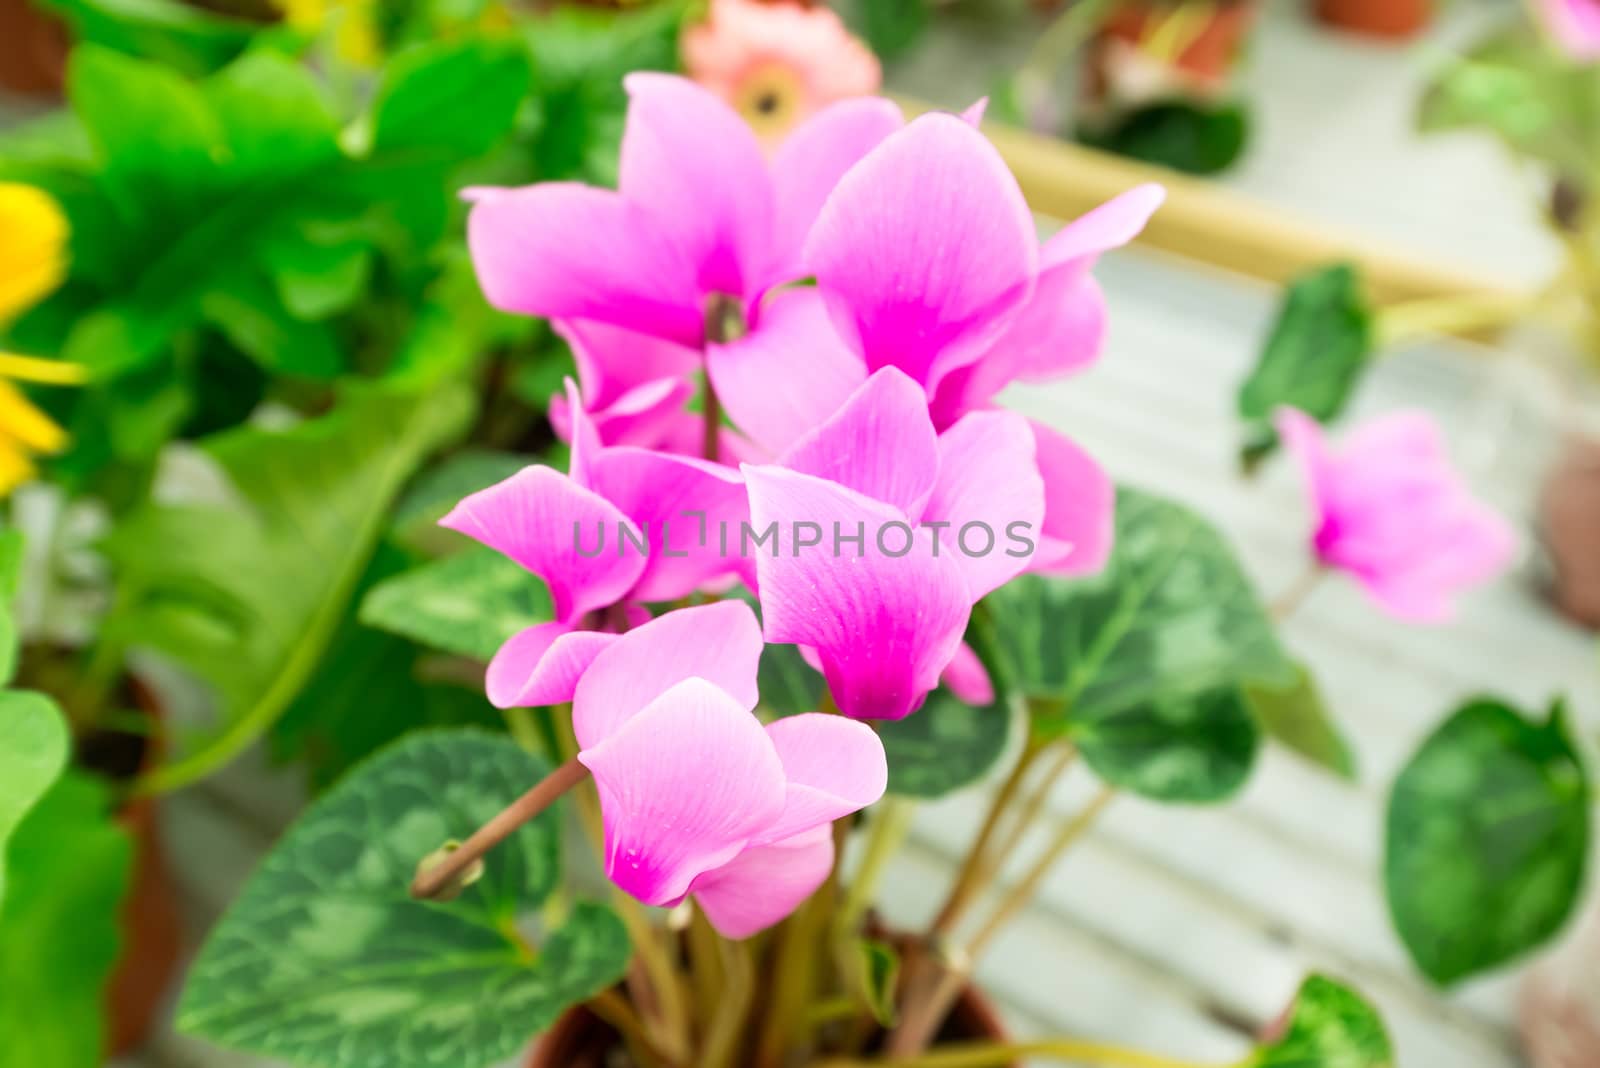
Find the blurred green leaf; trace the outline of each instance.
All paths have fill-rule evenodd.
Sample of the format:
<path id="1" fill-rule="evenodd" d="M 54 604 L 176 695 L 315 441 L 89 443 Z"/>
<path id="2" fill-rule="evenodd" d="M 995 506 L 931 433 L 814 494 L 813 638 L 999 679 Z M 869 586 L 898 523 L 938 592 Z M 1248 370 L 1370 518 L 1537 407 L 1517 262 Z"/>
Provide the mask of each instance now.
<path id="1" fill-rule="evenodd" d="M 550 809 L 485 855 L 485 873 L 452 902 L 416 902 L 407 891 L 419 863 L 450 840 L 462 840 L 551 770 L 508 740 L 467 730 L 413 735 L 360 766 L 313 805 L 272 851 L 210 937 L 190 972 L 178 1009 L 178 1028 L 240 1050 L 319 1068 L 475 1068 L 509 1059 L 565 1009 L 615 984 L 625 972 L 631 953 L 623 925 L 607 908 L 582 902 L 537 941 L 519 921 L 543 904 L 560 881 L 560 810 Z"/>
<path id="2" fill-rule="evenodd" d="M 1023 575 L 985 599 L 981 610 L 993 625 L 999 685 L 1016 687 L 1030 702 L 1035 730 L 1070 737 L 1096 772 L 1109 783 L 1158 800 L 1189 802 L 1219 801 L 1239 789 L 1252 769 L 1259 733 L 1241 690 L 1252 682 L 1286 686 L 1294 682 L 1294 666 L 1280 646 L 1271 621 L 1229 546 L 1208 523 L 1176 503 L 1130 489 L 1118 491 L 1115 550 L 1105 570 L 1096 577 L 1071 581 Z"/>
<path id="3" fill-rule="evenodd" d="M 1388 805 L 1384 881 L 1392 918 L 1416 965 L 1435 983 L 1449 985 L 1513 959 L 1544 943 L 1566 923 L 1581 893 L 1588 860 L 1591 798 L 1587 775 L 1571 741 L 1564 705 L 1558 701 L 1543 724 L 1528 720 L 1507 704 L 1485 697 L 1465 704 L 1426 740 L 1396 780 Z"/>
<path id="4" fill-rule="evenodd" d="M 544 584 L 515 562 L 488 547 L 476 547 L 412 569 L 382 581 L 362 600 L 359 619 L 366 624 L 416 641 L 425 646 L 487 662 L 507 639 L 526 627 L 551 620 L 551 605 Z"/>
<path id="5" fill-rule="evenodd" d="M 393 532 L 396 539 L 410 548 L 419 549 L 439 546 L 440 552 L 460 548 L 461 536 L 437 527 L 438 521 L 463 498 L 504 480 L 537 461 L 522 454 L 479 449 L 463 449 L 420 474 L 409 487 L 394 509 Z"/>
<path id="6" fill-rule="evenodd" d="M 1356 781 L 1357 770 L 1354 752 L 1338 728 L 1308 667 L 1300 663 L 1293 684 L 1285 687 L 1253 683 L 1246 686 L 1245 692 L 1248 703 L 1258 722 L 1269 736 L 1305 759 L 1350 782 Z"/>
<path id="7" fill-rule="evenodd" d="M 921 710 L 904 719 L 876 724 L 889 761 L 889 793 L 933 800 L 980 780 L 993 766 L 1005 750 L 1013 726 L 1011 707 L 1003 699 L 984 707 L 969 706 L 942 687 L 930 694 Z"/>
<path id="8" fill-rule="evenodd" d="M 208 74 L 237 56 L 264 28 L 262 23 L 225 16 L 179 0 L 41 0 L 43 5 L 62 14 L 72 27 L 74 40 L 157 62 L 190 76 Z M 271 10 L 263 5 L 261 15 L 271 15 Z"/>
<path id="9" fill-rule="evenodd" d="M 1366 1000 L 1339 982 L 1314 974 L 1303 983 L 1282 1036 L 1258 1048 L 1239 1068 L 1394 1068 L 1393 1047 L 1380 1016 Z"/>
<path id="10" fill-rule="evenodd" d="M 70 745 L 70 737 L 64 717 L 53 701 L 41 694 L 10 690 L 0 692 L 0 904 L 4 901 L 6 885 L 6 854 L 8 841 L 22 821 L 56 781 L 66 766 Z"/>
<path id="11" fill-rule="evenodd" d="M 1191 174 L 1210 176 L 1226 170 L 1240 157 L 1246 147 L 1250 127 L 1248 115 L 1241 104 L 1206 106 L 1182 100 L 1145 106 L 1117 119 L 1107 128 L 1079 128 L 1077 139 L 1095 148 Z"/>
<path id="12" fill-rule="evenodd" d="M 872 50 L 884 59 L 893 59 L 909 51 L 927 30 L 932 14 L 932 0 L 854 0 L 843 7 L 853 29 L 861 35 Z"/>
<path id="13" fill-rule="evenodd" d="M 6 845 L 7 890 L 0 907 L 0 1036 L 0 1065 L 4 1068 L 97 1068 L 104 1063 L 104 987 L 121 947 L 121 903 L 129 880 L 133 849 L 124 831 L 113 822 L 110 793 L 98 780 L 68 771 L 31 810 Z"/>
<path id="14" fill-rule="evenodd" d="M 21 531 L 13 528 L 0 530 L 0 686 L 8 685 L 15 676 L 20 638 L 15 613 L 15 606 L 21 574 L 21 568 L 26 547 Z"/>
<path id="15" fill-rule="evenodd" d="M 112 639 L 161 650 L 212 684 L 221 700 L 222 714 L 216 730 L 150 779 L 149 789 L 168 789 L 196 779 L 228 761 L 272 725 L 299 693 L 331 641 L 386 524 L 388 509 L 405 481 L 426 456 L 463 431 L 472 411 L 471 399 L 462 388 L 409 397 L 369 387 L 350 391 L 333 413 L 280 432 L 245 427 L 217 437 L 206 445 L 239 496 L 239 506 L 148 504 L 115 529 L 104 547 L 118 573 L 119 599 L 105 627 Z"/>
<path id="16" fill-rule="evenodd" d="M 1600 163 L 1600 70 L 1593 65 L 1573 63 L 1543 41 L 1527 25 L 1520 25 L 1488 38 L 1441 69 L 1423 97 L 1418 112 L 1418 126 L 1426 132 L 1478 129 L 1498 137 L 1514 154 L 1554 166 L 1561 174 L 1586 179 Z"/>
<path id="17" fill-rule="evenodd" d="M 890 944 L 871 939 L 860 939 L 855 944 L 859 988 L 873 1017 L 883 1028 L 893 1027 L 896 1019 L 896 1002 L 901 970 L 900 956 Z"/>
<path id="18" fill-rule="evenodd" d="M 477 41 L 465 47 L 457 41 L 422 45 L 398 54 L 387 69 L 373 109 L 372 151 L 404 153 L 434 152 L 451 161 L 484 153 L 499 141 L 511 124 L 517 108 L 527 93 L 530 74 L 528 55 L 513 41 Z"/>
<path id="19" fill-rule="evenodd" d="M 1242 460 L 1248 468 L 1272 453 L 1279 443 L 1271 418 L 1278 407 L 1291 406 L 1324 423 L 1337 417 L 1343 410 L 1367 366 L 1375 345 L 1374 313 L 1366 301 L 1357 269 L 1342 263 L 1312 271 L 1290 283 L 1271 332 L 1249 376 L 1240 386 L 1236 405 L 1243 424 Z"/>

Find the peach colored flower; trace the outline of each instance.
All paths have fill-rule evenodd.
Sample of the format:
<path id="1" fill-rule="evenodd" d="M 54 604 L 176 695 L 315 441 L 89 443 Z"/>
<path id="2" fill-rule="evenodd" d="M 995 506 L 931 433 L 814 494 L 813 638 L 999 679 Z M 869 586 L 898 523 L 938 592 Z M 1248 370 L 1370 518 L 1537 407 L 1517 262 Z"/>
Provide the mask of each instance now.
<path id="1" fill-rule="evenodd" d="M 851 35 L 835 12 L 822 8 L 808 9 L 788 3 L 765 4 L 750 0 L 712 0 L 708 20 L 687 29 L 680 45 L 689 76 L 729 103 L 748 121 L 769 149 L 799 123 L 834 100 L 875 93 L 881 84 L 881 67 L 875 55 L 858 39 Z"/>

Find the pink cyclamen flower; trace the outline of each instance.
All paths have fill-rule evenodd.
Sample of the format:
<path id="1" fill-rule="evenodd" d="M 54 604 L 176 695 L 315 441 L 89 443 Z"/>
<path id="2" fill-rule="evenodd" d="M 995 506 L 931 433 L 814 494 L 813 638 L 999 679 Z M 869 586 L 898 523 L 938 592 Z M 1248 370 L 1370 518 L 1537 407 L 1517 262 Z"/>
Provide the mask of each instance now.
<path id="1" fill-rule="evenodd" d="M 1425 413 L 1402 412 L 1375 419 L 1349 433 L 1338 447 L 1331 446 L 1317 421 L 1294 409 L 1281 409 L 1274 420 L 1281 437 L 1302 466 L 1317 524 L 1312 541 L 1314 552 L 1325 565 L 1353 576 L 1384 611 L 1404 620 L 1426 623 L 1449 619 L 1457 592 L 1495 577 L 1513 561 L 1518 540 L 1503 518 L 1475 499 L 1451 465 L 1439 429 Z"/>
<path id="2" fill-rule="evenodd" d="M 1159 186 L 1139 187 L 1071 223 L 1041 247 L 1022 193 L 999 155 L 968 118 L 936 113 L 921 117 L 882 141 L 842 178 L 824 205 L 805 245 L 805 264 L 818 283 L 809 299 L 832 319 L 831 335 L 816 327 L 803 351 L 784 333 L 709 348 L 708 370 L 726 409 L 756 442 L 776 452 L 830 413 L 868 374 L 888 366 L 902 371 L 921 387 L 936 428 L 948 428 L 970 412 L 986 409 L 1000 389 L 1014 381 L 1043 381 L 1082 370 L 1100 353 L 1105 334 L 1105 301 L 1090 272 L 1100 254 L 1133 239 L 1165 196 Z M 1065 573 L 1089 573 L 1103 565 L 1111 544 L 1113 487 L 1094 460 L 1058 432 L 1033 425 L 1049 500 L 1033 569 Z M 803 352 L 821 371 L 791 389 L 773 390 L 770 383 L 802 378 L 791 371 Z"/>
<path id="3" fill-rule="evenodd" d="M 1556 45 L 1569 56 L 1580 61 L 1590 61 L 1600 57 L 1600 0 L 1531 0 L 1535 13 Z"/>
<path id="4" fill-rule="evenodd" d="M 882 744 L 871 729 L 840 717 L 813 713 L 789 717 L 764 727 L 755 716 L 757 668 L 763 642 L 754 614 L 743 602 L 732 601 L 672 612 L 620 636 L 609 636 L 562 696 L 571 699 L 580 760 L 593 774 L 603 810 L 606 873 L 620 888 L 650 906 L 673 907 L 692 894 L 716 929 L 728 938 L 745 938 L 783 919 L 823 883 L 835 859 L 829 824 L 879 800 L 887 785 L 887 764 Z"/>
<path id="5" fill-rule="evenodd" d="M 705 340 L 708 313 L 713 305 L 733 307 L 752 328 L 759 322 L 763 295 L 804 275 L 800 251 L 822 204 L 846 170 L 903 122 L 897 108 L 887 100 L 867 98 L 834 104 L 797 129 L 768 164 L 753 132 L 726 103 L 685 78 L 636 72 L 624 79 L 630 100 L 621 150 L 619 188 L 615 191 L 566 182 L 542 183 L 518 189 L 477 189 L 469 194 L 475 202 L 469 218 L 469 245 L 481 285 L 490 302 L 500 309 L 558 320 L 595 320 L 699 350 Z"/>
<path id="6" fill-rule="evenodd" d="M 705 535 L 725 524 L 737 530 L 748 515 L 743 481 L 733 469 L 697 459 L 628 446 L 602 447 L 568 380 L 567 386 L 574 431 L 568 475 L 537 464 L 462 500 L 440 523 L 499 551 L 545 581 L 551 596 L 554 621 L 525 629 L 505 642 L 488 667 L 488 695 L 498 707 L 514 707 L 551 703 L 541 697 L 550 673 L 574 670 L 567 658 L 574 650 L 593 650 L 600 637 L 592 632 L 610 623 L 603 613 L 614 606 L 678 599 L 716 580 L 747 573 L 746 562 L 718 551 L 717 539 Z"/>
<path id="7" fill-rule="evenodd" d="M 767 641 L 801 645 L 811 651 L 841 712 L 856 719 L 900 719 L 914 712 L 954 662 L 956 681 L 966 693 L 982 694 L 988 681 L 974 677 L 975 658 L 963 656 L 961 644 L 973 603 L 1024 570 L 1045 505 L 1031 430 L 1021 415 L 997 411 L 971 413 L 941 434 L 935 433 L 920 386 L 892 366 L 876 373 L 830 418 L 794 444 L 774 465 L 745 466 L 752 529 L 759 535 L 776 532 L 770 546 L 752 546 Z"/>
<path id="8" fill-rule="evenodd" d="M 786 3 L 760 3 L 755 0 L 713 0 L 706 20 L 685 30 L 681 49 L 687 73 L 698 83 L 712 91 L 744 117 L 764 143 L 775 144 L 799 123 L 825 106 L 842 99 L 876 93 L 883 75 L 876 55 L 848 31 L 839 17 L 828 8 L 808 8 Z"/>

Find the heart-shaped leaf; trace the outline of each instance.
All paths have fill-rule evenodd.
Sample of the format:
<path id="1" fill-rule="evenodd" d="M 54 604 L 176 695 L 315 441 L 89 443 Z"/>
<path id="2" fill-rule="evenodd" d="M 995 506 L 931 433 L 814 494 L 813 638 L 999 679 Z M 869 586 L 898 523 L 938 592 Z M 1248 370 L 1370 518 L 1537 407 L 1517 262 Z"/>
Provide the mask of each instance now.
<path id="1" fill-rule="evenodd" d="M 1392 1068 L 1395 1054 L 1381 1018 L 1368 1002 L 1339 982 L 1314 974 L 1303 983 L 1282 1036 L 1258 1049 L 1240 1068 Z"/>
<path id="2" fill-rule="evenodd" d="M 41 694 L 19 691 L 0 691 L 0 902 L 4 901 L 6 886 L 6 844 L 27 814 L 43 797 L 65 768 L 70 745 L 70 736 L 65 720 L 54 702 Z"/>
<path id="3" fill-rule="evenodd" d="M 1549 939 L 1569 918 L 1583 886 L 1588 854 L 1590 792 L 1586 773 L 1571 743 L 1562 703 L 1557 702 L 1545 723 L 1532 722 L 1501 701 L 1480 698 L 1463 706 L 1426 741 L 1396 779 L 1387 814 L 1385 882 L 1391 917 L 1418 967 L 1436 983 L 1450 984 L 1513 959 Z"/>
<path id="4" fill-rule="evenodd" d="M 1118 494 L 1116 546 L 1105 570 L 1094 578 L 1070 581 L 1026 575 L 988 597 L 982 611 L 992 626 L 1000 676 L 1027 697 L 1037 730 L 1070 736 L 1095 771 L 1110 783 L 1159 800 L 1193 802 L 1218 801 L 1240 788 L 1253 764 L 1259 734 L 1241 691 L 1248 684 L 1292 685 L 1295 669 L 1278 642 L 1271 621 L 1228 545 L 1207 523 L 1178 504 L 1126 488 Z"/>
<path id="5" fill-rule="evenodd" d="M 552 808 L 487 854 L 483 875 L 451 902 L 419 902 L 407 890 L 419 863 L 449 841 L 463 839 L 550 770 L 504 738 L 470 730 L 413 734 L 357 768 L 302 816 L 267 858 L 208 940 L 191 972 L 178 1009 L 179 1028 L 238 1049 L 314 1068 L 473 1068 L 507 1059 L 567 1008 L 614 984 L 625 971 L 631 949 L 620 921 L 605 907 L 580 903 L 557 927 L 537 937 L 527 921 L 559 881 L 559 813 Z"/>
<path id="6" fill-rule="evenodd" d="M 1356 781 L 1357 773 L 1354 751 L 1338 729 L 1309 668 L 1302 664 L 1297 666 L 1296 680 L 1287 687 L 1254 683 L 1246 687 L 1246 698 L 1258 722 L 1270 737 L 1304 758 L 1347 781 Z"/>
<path id="7" fill-rule="evenodd" d="M 361 602 L 360 621 L 446 652 L 488 661 L 505 640 L 524 628 L 551 619 L 551 606 L 544 584 L 520 566 L 494 550 L 478 547 L 423 565 L 378 583 Z"/>

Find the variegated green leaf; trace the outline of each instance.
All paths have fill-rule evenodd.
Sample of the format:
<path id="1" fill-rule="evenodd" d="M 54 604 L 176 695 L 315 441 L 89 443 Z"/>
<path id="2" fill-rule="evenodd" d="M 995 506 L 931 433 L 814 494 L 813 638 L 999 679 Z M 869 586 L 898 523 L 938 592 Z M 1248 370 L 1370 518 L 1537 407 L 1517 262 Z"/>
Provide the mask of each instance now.
<path id="1" fill-rule="evenodd" d="M 362 600 L 359 619 L 364 623 L 442 651 L 487 661 L 506 639 L 526 627 L 552 619 L 550 600 L 543 583 L 519 565 L 492 549 L 478 547 L 401 573 L 379 583 Z"/>
<path id="2" fill-rule="evenodd" d="M 1302 985 L 1282 1037 L 1259 1048 L 1240 1068 L 1392 1068 L 1395 1061 L 1392 1046 L 1381 1018 L 1367 1001 L 1337 981 L 1315 974 Z"/>
<path id="3" fill-rule="evenodd" d="M 463 839 L 549 771 L 546 765 L 500 737 L 466 730 L 417 733 L 353 771 L 309 810 L 271 853 L 212 935 L 192 970 L 178 1010 L 179 1028 L 231 1047 L 313 1068 L 473 1068 L 507 1059 L 566 1009 L 617 982 L 631 954 L 621 922 L 603 906 L 580 904 L 554 928 L 541 933 L 529 914 L 543 905 L 559 879 L 559 815 L 555 809 L 524 825 L 487 856 L 483 876 L 448 903 L 414 901 L 407 891 L 419 862 L 451 839 Z"/>

